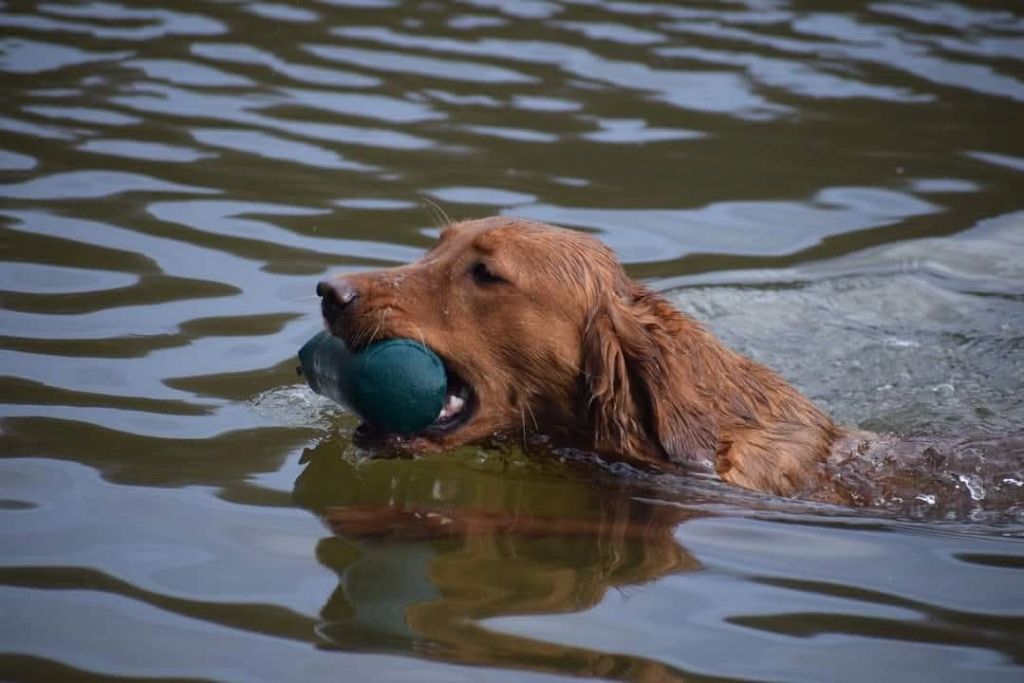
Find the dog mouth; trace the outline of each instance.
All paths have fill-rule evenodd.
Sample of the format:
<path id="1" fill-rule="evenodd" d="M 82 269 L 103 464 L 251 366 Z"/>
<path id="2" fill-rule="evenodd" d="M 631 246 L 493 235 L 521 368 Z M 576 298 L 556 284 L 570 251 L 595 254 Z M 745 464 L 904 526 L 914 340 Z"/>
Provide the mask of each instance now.
<path id="1" fill-rule="evenodd" d="M 449 362 L 442 358 L 447 380 L 447 386 L 443 404 L 434 422 L 417 432 L 407 433 L 388 432 L 368 422 L 363 422 L 357 427 L 354 435 L 357 445 L 364 446 L 397 448 L 413 445 L 417 442 L 428 441 L 439 441 L 454 434 L 468 423 L 478 411 L 479 399 L 471 384 L 455 371 Z"/>
<path id="2" fill-rule="evenodd" d="M 444 362 L 447 380 L 447 385 L 445 401 L 434 423 L 427 427 L 423 432 L 428 433 L 447 434 L 455 431 L 469 421 L 475 412 L 478 403 L 477 396 L 471 385 L 453 370 L 448 362 Z"/>

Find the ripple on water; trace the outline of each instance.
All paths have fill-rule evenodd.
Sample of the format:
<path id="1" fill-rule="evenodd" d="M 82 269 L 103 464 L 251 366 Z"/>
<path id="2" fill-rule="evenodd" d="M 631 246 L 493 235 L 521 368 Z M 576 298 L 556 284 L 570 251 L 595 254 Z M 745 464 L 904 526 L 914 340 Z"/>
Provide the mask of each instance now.
<path id="1" fill-rule="evenodd" d="M 836 187 L 822 190 L 808 202 L 784 201 L 737 201 L 719 202 L 695 209 L 633 209 L 554 206 L 541 203 L 515 208 L 515 215 L 556 224 L 595 229 L 625 262 L 665 261 L 696 253 L 723 253 L 762 256 L 792 254 L 814 246 L 830 236 L 887 225 L 907 218 L 939 212 L 939 207 L 905 192 L 871 187 Z"/>
<path id="2" fill-rule="evenodd" d="M 1015 8 L 887 0 L 864 5 L 476 0 L 448 3 L 348 0 L 191 3 L 0 1 L 0 65 L 8 106 L 0 121 L 3 323 L 0 485 L 0 605 L 5 668 L 14 677 L 324 680 L 428 679 L 715 678 L 822 680 L 1019 678 L 1024 469 L 991 449 L 1024 423 L 1024 220 L 1019 210 L 1022 18 Z M 475 217 L 499 209 L 600 234 L 628 265 L 736 347 L 777 368 L 843 422 L 955 446 L 914 453 L 929 465 L 904 501 L 879 484 L 874 508 L 852 509 L 753 493 L 704 477 L 666 477 L 567 451 L 530 459 L 511 442 L 406 460 L 371 458 L 351 444 L 354 416 L 298 383 L 294 353 L 321 323 L 312 285 L 326 274 L 413 261 L 431 244 L 433 212 Z M 323 528 L 324 506 L 349 503 L 515 512 L 517 522 L 553 515 L 583 522 L 583 534 L 477 533 L 436 542 L 387 537 L 369 541 Z M 893 465 L 876 449 L 857 473 L 879 483 Z"/>
<path id="3" fill-rule="evenodd" d="M 347 414 L 338 404 L 313 392 L 308 386 L 303 384 L 274 388 L 261 393 L 249 401 L 251 408 L 261 416 L 276 424 L 299 426 L 310 426 L 331 427 L 336 421 L 337 417 Z"/>
<path id="4" fill-rule="evenodd" d="M 188 163 L 217 156 L 215 154 L 204 152 L 185 146 L 126 139 L 103 138 L 87 140 L 79 145 L 78 149 L 85 152 L 121 157 L 131 159 L 172 163 Z"/>
<path id="5" fill-rule="evenodd" d="M 93 133 L 89 129 L 60 127 L 51 125 L 43 125 L 5 116 L 0 116 L 0 130 L 17 135 L 24 135 L 47 140 L 64 140 L 76 138 Z"/>
<path id="6" fill-rule="evenodd" d="M 66 200 L 107 197 L 130 192 L 199 194 L 217 194 L 221 192 L 216 189 L 175 183 L 132 172 L 90 170 L 92 171 L 72 171 L 36 177 L 19 183 L 0 185 L 0 197 L 28 200 Z"/>
<path id="7" fill-rule="evenodd" d="M 0 26 L 35 30 L 46 33 L 64 33 L 92 35 L 96 38 L 135 41 L 145 41 L 170 35 L 199 36 L 220 35 L 228 30 L 220 21 L 201 15 L 184 13 L 163 9 L 134 9 L 115 3 L 93 2 L 77 6 L 52 3 L 46 3 L 40 9 L 52 15 L 77 19 L 96 19 L 97 23 L 52 18 L 39 15 L 10 12 L 0 13 Z M 122 22 L 128 26 L 118 26 L 116 22 Z"/>
<path id="8" fill-rule="evenodd" d="M 143 83 L 132 88 L 137 94 L 112 97 L 113 102 L 139 112 L 189 119 L 193 121 L 216 120 L 249 125 L 256 129 L 275 130 L 303 137 L 345 143 L 359 146 L 403 150 L 425 149 L 433 146 L 434 142 L 423 137 L 392 130 L 279 118 L 254 111 L 288 103 L 288 99 L 278 96 L 241 97 L 219 94 L 201 93 L 154 83 Z"/>
<path id="9" fill-rule="evenodd" d="M 646 121 L 642 119 L 602 119 L 598 118 L 593 121 L 599 126 L 600 130 L 593 132 L 586 133 L 582 136 L 587 140 L 603 143 L 638 144 L 679 140 L 691 140 L 706 137 L 705 133 L 689 130 L 648 126 Z"/>
<path id="10" fill-rule="evenodd" d="M 125 126 L 139 124 L 140 118 L 105 109 L 85 107 L 51 106 L 23 106 L 23 111 L 47 118 L 66 120 L 90 124 L 109 126 Z"/>
<path id="11" fill-rule="evenodd" d="M 18 74 L 33 74 L 64 69 L 70 66 L 77 66 L 97 62 L 122 60 L 132 54 L 126 51 L 113 52 L 91 51 L 56 43 L 19 38 L 5 38 L 0 41 L 0 71 Z M 0 26 L 4 22 L 0 18 Z"/>
<path id="12" fill-rule="evenodd" d="M 464 187 L 445 187 L 428 190 L 427 194 L 441 201 L 458 204 L 469 204 L 499 206 L 509 206 L 533 203 L 537 197 L 528 194 L 513 192 L 496 188 L 478 187 Z"/>
<path id="13" fill-rule="evenodd" d="M 139 280 L 138 275 L 100 270 L 93 268 L 73 268 L 31 263 L 0 262 L 0 289 L 10 292 L 41 294 L 62 294 L 100 291 L 135 285 Z"/>
<path id="14" fill-rule="evenodd" d="M 0 171 L 23 171 L 35 168 L 38 162 L 34 157 L 5 150 L 0 150 Z"/>
<path id="15" fill-rule="evenodd" d="M 209 147 L 225 149 L 248 155 L 255 155 L 266 159 L 296 163 L 316 168 L 364 172 L 375 171 L 376 167 L 347 159 L 338 153 L 312 143 L 295 141 L 256 130 L 248 130 L 217 128 L 192 129 L 190 133 L 195 140 Z"/>
<path id="16" fill-rule="evenodd" d="M 228 43 L 206 43 L 198 42 L 191 45 L 190 50 L 192 54 L 222 63 L 233 63 L 264 66 L 271 70 L 292 80 L 326 86 L 357 88 L 369 88 L 381 85 L 380 79 L 367 75 L 320 66 L 290 62 L 272 53 L 248 45 Z"/>
<path id="17" fill-rule="evenodd" d="M 256 2 L 244 6 L 245 11 L 264 18 L 279 21 L 302 23 L 316 22 L 320 17 L 315 11 L 283 4 L 262 2 Z"/>
<path id="18" fill-rule="evenodd" d="M 534 83 L 537 79 L 529 75 L 506 68 L 471 62 L 422 56 L 401 52 L 315 44 L 303 45 L 304 50 L 317 57 L 373 70 L 401 72 L 446 81 L 451 80 L 472 83 Z"/>
<path id="19" fill-rule="evenodd" d="M 557 67 L 569 75 L 625 89 L 651 93 L 657 99 L 682 109 L 701 112 L 726 114 L 748 119 L 770 119 L 790 111 L 789 107 L 768 100 L 753 90 L 746 79 L 725 71 L 702 71 L 653 68 L 643 63 L 609 59 L 583 47 L 545 41 L 486 38 L 475 41 L 464 41 L 448 38 L 406 34 L 372 27 L 342 27 L 331 30 L 337 35 L 376 41 L 388 45 L 489 58 L 505 59 L 530 64 L 542 64 Z"/>
<path id="20" fill-rule="evenodd" d="M 160 59 L 134 59 L 124 62 L 125 66 L 141 70 L 147 77 L 177 85 L 183 85 L 210 88 L 226 88 L 252 86 L 253 82 L 248 78 L 221 69 L 182 60 Z"/>

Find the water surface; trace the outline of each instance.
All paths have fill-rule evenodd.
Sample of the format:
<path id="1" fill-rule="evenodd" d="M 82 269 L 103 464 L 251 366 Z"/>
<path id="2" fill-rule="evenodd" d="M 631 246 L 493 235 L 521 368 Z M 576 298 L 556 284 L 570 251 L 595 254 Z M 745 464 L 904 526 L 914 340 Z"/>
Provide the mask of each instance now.
<path id="1" fill-rule="evenodd" d="M 1020 680 L 1024 660 L 1024 452 L 1003 447 L 994 463 L 983 445 L 1024 430 L 1024 11 L 1013 2 L 727 3 L 332 0 L 281 2 L 0 2 L 0 221 L 3 225 L 0 474 L 0 673 L 5 680 L 568 680 Z M 944 508 L 925 485 L 917 498 L 855 510 L 774 499 L 717 484 L 624 472 L 575 456 L 530 458 L 514 443 L 411 460 L 374 460 L 349 442 L 355 419 L 298 384 L 293 353 L 320 325 L 312 285 L 326 274 L 411 262 L 429 246 L 441 221 L 496 213 L 524 216 L 595 233 L 615 249 L 631 274 L 656 286 L 735 347 L 775 367 L 845 424 L 912 438 L 960 439 L 974 449 L 957 469 L 939 472 L 961 502 Z M 464 533 L 433 535 L 407 518 L 425 512 L 479 522 Z M 372 510 L 373 532 L 332 510 Z"/>

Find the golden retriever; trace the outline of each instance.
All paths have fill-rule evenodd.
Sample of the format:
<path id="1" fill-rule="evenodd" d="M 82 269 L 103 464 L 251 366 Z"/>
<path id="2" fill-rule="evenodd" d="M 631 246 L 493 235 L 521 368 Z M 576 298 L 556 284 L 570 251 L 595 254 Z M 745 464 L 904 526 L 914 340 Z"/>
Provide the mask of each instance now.
<path id="1" fill-rule="evenodd" d="M 825 461 L 842 435 L 832 420 L 773 371 L 727 348 L 694 320 L 678 311 L 659 294 L 628 278 L 612 251 L 592 236 L 527 220 L 495 217 L 452 224 L 444 229 L 438 242 L 419 262 L 393 269 L 340 276 L 317 284 L 326 327 L 354 349 L 386 338 L 405 337 L 421 341 L 442 357 L 449 375 L 449 398 L 436 423 L 416 435 L 375 434 L 365 425 L 361 433 L 389 446 L 418 451 L 447 448 L 501 434 L 518 434 L 525 430 L 548 435 L 557 443 L 574 446 L 646 467 L 713 472 L 732 484 L 782 496 L 818 489 L 825 483 Z"/>

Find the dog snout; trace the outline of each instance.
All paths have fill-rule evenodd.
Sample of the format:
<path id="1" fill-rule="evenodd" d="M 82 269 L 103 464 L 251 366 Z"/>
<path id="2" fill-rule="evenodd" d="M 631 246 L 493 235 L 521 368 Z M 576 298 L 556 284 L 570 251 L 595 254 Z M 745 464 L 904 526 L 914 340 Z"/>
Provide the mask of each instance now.
<path id="1" fill-rule="evenodd" d="M 350 305 L 358 296 L 358 291 L 352 282 L 344 278 L 336 278 L 329 280 L 322 280 L 316 286 L 316 293 L 321 299 L 321 305 L 324 316 L 329 319 Z"/>

